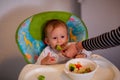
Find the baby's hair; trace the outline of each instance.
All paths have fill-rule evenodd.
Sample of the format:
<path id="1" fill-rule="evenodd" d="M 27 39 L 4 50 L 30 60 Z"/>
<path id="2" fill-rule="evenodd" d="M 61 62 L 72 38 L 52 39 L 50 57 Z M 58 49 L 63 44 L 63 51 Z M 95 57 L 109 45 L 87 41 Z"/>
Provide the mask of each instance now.
<path id="1" fill-rule="evenodd" d="M 53 30 L 59 26 L 60 25 L 64 26 L 66 29 L 67 31 L 68 28 L 66 24 L 64 24 L 66 23 L 61 20 L 56 19 L 52 19 L 52 20 L 47 21 L 44 27 L 44 34 L 46 38 L 47 36 L 47 32 L 50 27 L 54 28 L 51 30 Z"/>

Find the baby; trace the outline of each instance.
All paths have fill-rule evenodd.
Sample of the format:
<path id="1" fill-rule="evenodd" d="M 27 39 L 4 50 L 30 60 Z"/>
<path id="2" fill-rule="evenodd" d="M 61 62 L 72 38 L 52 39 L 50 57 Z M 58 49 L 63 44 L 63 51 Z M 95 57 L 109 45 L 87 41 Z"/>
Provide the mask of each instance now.
<path id="1" fill-rule="evenodd" d="M 46 44 L 48 45 L 42 52 L 39 57 L 36 63 L 37 64 L 43 64 L 41 65 L 52 64 L 63 63 L 69 60 L 70 59 L 72 58 L 64 57 L 66 56 L 62 55 L 61 51 L 63 51 L 63 50 L 68 44 L 68 28 L 64 22 L 60 20 L 54 19 L 53 20 L 49 20 L 46 24 L 44 28 L 45 39 L 44 39 Z M 76 57 L 85 57 L 83 54 L 79 54 L 79 56 L 77 55 Z"/>

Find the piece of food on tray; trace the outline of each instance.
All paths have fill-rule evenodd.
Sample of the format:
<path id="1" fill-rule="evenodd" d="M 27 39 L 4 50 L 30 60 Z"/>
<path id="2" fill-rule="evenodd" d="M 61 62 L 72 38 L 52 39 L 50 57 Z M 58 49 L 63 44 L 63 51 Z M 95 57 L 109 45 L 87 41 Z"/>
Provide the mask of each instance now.
<path id="1" fill-rule="evenodd" d="M 39 75 L 38 78 L 38 80 L 45 80 L 45 76 L 43 75 Z"/>

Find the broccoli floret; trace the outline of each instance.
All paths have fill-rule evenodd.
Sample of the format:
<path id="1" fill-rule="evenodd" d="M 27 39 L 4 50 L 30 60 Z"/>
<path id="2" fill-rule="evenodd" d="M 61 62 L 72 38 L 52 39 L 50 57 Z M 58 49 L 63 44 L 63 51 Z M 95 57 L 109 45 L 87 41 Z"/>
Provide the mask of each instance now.
<path id="1" fill-rule="evenodd" d="M 45 76 L 41 75 L 39 75 L 38 78 L 38 80 L 45 80 Z"/>
<path id="2" fill-rule="evenodd" d="M 69 69 L 71 72 L 75 70 L 75 65 L 71 63 L 69 65 Z"/>
<path id="3" fill-rule="evenodd" d="M 56 50 L 61 51 L 62 49 L 63 48 L 59 45 L 57 45 L 56 48 Z"/>

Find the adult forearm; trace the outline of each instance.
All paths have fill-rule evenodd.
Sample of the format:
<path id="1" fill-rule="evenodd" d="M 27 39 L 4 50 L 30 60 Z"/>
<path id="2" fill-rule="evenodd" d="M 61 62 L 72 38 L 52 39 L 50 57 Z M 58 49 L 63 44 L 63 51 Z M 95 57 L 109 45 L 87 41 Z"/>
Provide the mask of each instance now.
<path id="1" fill-rule="evenodd" d="M 99 49 L 103 49 L 116 46 L 120 45 L 120 27 L 118 27 L 118 28 L 113 30 L 109 32 L 107 32 L 96 37 L 86 40 L 82 42 L 82 47 L 85 49 L 90 51 Z"/>

